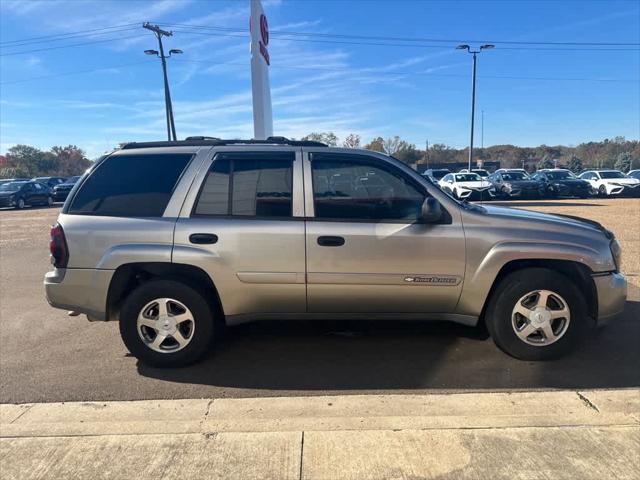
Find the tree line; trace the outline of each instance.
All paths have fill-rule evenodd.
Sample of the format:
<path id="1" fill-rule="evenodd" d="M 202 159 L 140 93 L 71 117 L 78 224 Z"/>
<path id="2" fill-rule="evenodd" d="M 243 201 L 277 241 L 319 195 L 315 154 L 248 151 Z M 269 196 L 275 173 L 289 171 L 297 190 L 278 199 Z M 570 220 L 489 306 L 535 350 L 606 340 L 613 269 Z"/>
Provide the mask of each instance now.
<path id="1" fill-rule="evenodd" d="M 474 159 L 486 161 L 500 161 L 502 168 L 525 168 L 530 171 L 541 168 L 566 167 L 577 173 L 588 168 L 615 168 L 626 172 L 634 168 L 640 168 L 640 140 L 627 140 L 623 136 L 601 141 L 583 143 L 576 146 L 552 146 L 522 147 L 511 145 L 498 145 L 482 148 L 474 148 Z M 27 145 L 15 145 L 9 149 L 0 163 L 0 178 L 47 176 L 68 176 L 82 174 L 92 163 L 82 149 L 74 145 L 62 146 L 55 146 L 46 151 Z M 409 165 L 429 164 L 440 164 L 466 162 L 468 158 L 468 148 L 458 149 L 439 143 L 433 143 L 428 149 L 422 149 L 398 136 L 386 138 L 378 137 L 363 145 L 360 135 L 351 133 L 341 141 L 333 132 L 320 132 L 307 135 L 302 139 L 319 141 L 332 146 L 342 146 L 348 148 L 363 148 L 391 155 Z"/>
<path id="2" fill-rule="evenodd" d="M 542 145 L 535 147 L 521 147 L 513 145 L 498 145 L 482 148 L 474 148 L 474 159 L 486 161 L 500 161 L 502 168 L 525 168 L 529 170 L 559 166 L 566 167 L 577 173 L 589 168 L 615 168 L 626 172 L 634 168 L 640 168 L 640 141 L 627 139 L 620 136 L 597 142 L 582 143 L 576 146 L 552 146 Z M 378 137 L 363 145 L 358 134 L 350 134 L 340 143 L 338 137 L 332 132 L 310 133 L 302 139 L 320 141 L 332 146 L 342 146 L 348 148 L 364 148 L 388 154 L 408 164 L 422 164 L 427 163 L 440 164 L 466 162 L 468 158 L 468 148 L 458 149 L 439 143 L 433 143 L 428 149 L 419 149 L 415 145 L 397 136 L 388 138 Z"/>
<path id="3" fill-rule="evenodd" d="M 41 176 L 70 176 L 82 174 L 92 163 L 81 148 L 74 145 L 60 146 L 54 146 L 49 151 L 44 151 L 32 146 L 19 144 L 9 148 L 0 165 L 0 178 L 29 178 Z"/>

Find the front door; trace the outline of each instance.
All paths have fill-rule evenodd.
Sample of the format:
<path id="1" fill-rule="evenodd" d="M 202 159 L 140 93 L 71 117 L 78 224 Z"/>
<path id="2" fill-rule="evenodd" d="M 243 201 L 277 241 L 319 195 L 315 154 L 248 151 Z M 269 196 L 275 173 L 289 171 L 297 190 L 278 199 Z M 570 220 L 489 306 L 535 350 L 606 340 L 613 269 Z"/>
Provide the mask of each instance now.
<path id="1" fill-rule="evenodd" d="M 313 151 L 305 152 L 305 203 L 308 217 L 306 225 L 307 273 L 307 310 L 312 313 L 448 313 L 454 310 L 461 290 L 465 263 L 465 244 L 462 226 L 456 212 L 445 212 L 442 222 L 437 224 L 420 223 L 421 206 L 428 193 L 425 186 L 391 161 L 382 157 Z"/>
<path id="2" fill-rule="evenodd" d="M 199 193 L 192 204 L 186 203 L 176 225 L 172 262 L 198 266 L 210 276 L 218 291 L 228 322 L 239 321 L 244 317 L 306 312 L 304 221 L 301 156 L 300 148 L 276 148 L 271 151 L 222 151 L 217 153 L 206 170 L 196 177 L 193 188 Z"/>

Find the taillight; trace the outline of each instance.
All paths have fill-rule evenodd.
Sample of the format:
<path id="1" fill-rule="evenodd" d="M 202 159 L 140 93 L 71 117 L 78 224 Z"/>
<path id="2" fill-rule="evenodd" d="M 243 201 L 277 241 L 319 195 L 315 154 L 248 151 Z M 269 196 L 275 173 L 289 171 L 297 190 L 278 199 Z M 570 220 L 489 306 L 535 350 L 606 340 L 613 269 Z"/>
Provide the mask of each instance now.
<path id="1" fill-rule="evenodd" d="M 57 268 L 66 268 L 69 256 L 65 236 L 62 227 L 58 224 L 51 227 L 50 251 L 52 264 Z"/>

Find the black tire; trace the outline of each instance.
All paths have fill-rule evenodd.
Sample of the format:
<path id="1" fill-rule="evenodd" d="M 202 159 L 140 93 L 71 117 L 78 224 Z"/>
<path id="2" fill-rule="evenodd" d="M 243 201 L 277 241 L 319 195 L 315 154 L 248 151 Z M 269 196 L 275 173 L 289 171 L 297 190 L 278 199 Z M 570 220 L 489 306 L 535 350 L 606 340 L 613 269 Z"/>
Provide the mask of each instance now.
<path id="1" fill-rule="evenodd" d="M 557 358 L 570 352 L 578 345 L 588 330 L 591 323 L 586 309 L 586 299 L 570 278 L 556 271 L 543 268 L 527 268 L 509 274 L 502 279 L 490 298 L 485 314 L 485 324 L 495 344 L 507 354 L 521 360 L 548 360 Z M 536 290 L 549 290 L 558 294 L 567 302 L 570 312 L 570 321 L 567 329 L 563 336 L 553 343 L 545 346 L 530 345 L 517 336 L 512 325 L 512 311 L 519 299 L 526 294 Z"/>
<path id="2" fill-rule="evenodd" d="M 123 303 L 120 315 L 120 332 L 124 343 L 131 353 L 144 364 L 155 367 L 180 367 L 195 363 L 207 353 L 211 345 L 214 335 L 214 324 L 213 313 L 207 301 L 200 292 L 183 283 L 173 280 L 164 280 L 160 279 L 147 282 L 134 290 Z M 148 347 L 139 336 L 137 329 L 137 321 L 138 315 L 144 306 L 155 299 L 164 297 L 171 298 L 184 304 L 192 312 L 195 326 L 191 340 L 184 348 L 175 352 L 157 352 Z"/>
<path id="3" fill-rule="evenodd" d="M 16 203 L 16 204 L 15 208 L 20 210 L 25 208 L 26 204 L 24 200 L 25 199 L 20 198 Z"/>
<path id="4" fill-rule="evenodd" d="M 606 187 L 604 185 L 600 185 L 599 190 L 598 188 L 598 193 L 602 196 L 607 196 L 607 194 Z"/>

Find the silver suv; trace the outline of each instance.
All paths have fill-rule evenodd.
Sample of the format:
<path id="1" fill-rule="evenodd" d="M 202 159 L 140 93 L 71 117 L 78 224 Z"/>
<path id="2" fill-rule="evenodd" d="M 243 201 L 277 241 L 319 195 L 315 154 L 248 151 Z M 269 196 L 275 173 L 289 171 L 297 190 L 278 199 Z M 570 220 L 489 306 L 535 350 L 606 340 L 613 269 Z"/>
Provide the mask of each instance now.
<path id="1" fill-rule="evenodd" d="M 51 306 L 86 313 L 90 321 L 118 320 L 125 345 L 143 363 L 158 366 L 186 365 L 201 358 L 224 326 L 269 319 L 380 319 L 447 320 L 471 326 L 484 322 L 497 346 L 519 359 L 535 360 L 555 357 L 571 349 L 591 325 L 604 323 L 622 311 L 626 300 L 626 280 L 619 272 L 620 248 L 612 233 L 588 220 L 459 202 L 415 171 L 391 157 L 365 150 L 331 148 L 319 143 L 273 138 L 261 142 L 194 137 L 178 142 L 131 143 L 99 160 L 72 190 L 52 231 L 51 252 L 54 270 L 45 275 L 46 295 Z"/>

